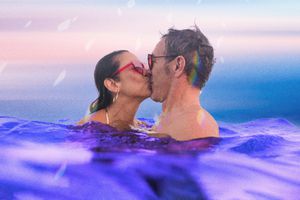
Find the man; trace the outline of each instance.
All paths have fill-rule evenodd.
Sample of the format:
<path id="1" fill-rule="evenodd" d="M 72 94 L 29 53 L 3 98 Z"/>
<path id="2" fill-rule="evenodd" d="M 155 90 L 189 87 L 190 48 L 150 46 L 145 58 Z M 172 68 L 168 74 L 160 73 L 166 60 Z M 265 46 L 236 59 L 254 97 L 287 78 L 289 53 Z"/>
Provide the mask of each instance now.
<path id="1" fill-rule="evenodd" d="M 151 80 L 151 87 L 152 91 L 151 98 L 155 101 L 162 102 L 162 112 L 155 130 L 157 132 L 167 134 L 175 139 L 181 141 L 209 137 L 219 137 L 219 132 L 218 125 L 214 119 L 201 105 L 199 97 L 202 89 L 208 79 L 214 63 L 214 55 L 213 48 L 204 34 L 203 34 L 196 25 L 194 30 L 190 29 L 179 30 L 173 29 L 169 29 L 168 33 L 164 35 L 156 46 L 152 54 L 148 54 L 148 63 L 152 73 Z"/>

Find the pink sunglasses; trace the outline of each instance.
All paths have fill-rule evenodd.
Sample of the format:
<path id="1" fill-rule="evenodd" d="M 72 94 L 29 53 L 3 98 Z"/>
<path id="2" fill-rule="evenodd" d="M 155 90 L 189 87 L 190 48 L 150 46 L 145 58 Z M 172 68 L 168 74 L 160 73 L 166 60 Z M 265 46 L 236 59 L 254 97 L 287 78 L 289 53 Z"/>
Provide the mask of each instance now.
<path id="1" fill-rule="evenodd" d="M 149 74 L 149 70 L 147 70 L 143 63 L 137 62 L 131 62 L 127 64 L 126 65 L 121 67 L 115 72 L 114 72 L 112 76 L 115 76 L 120 73 L 126 69 L 130 67 L 133 67 L 133 70 L 138 73 L 144 76 L 148 76 L 146 75 Z"/>

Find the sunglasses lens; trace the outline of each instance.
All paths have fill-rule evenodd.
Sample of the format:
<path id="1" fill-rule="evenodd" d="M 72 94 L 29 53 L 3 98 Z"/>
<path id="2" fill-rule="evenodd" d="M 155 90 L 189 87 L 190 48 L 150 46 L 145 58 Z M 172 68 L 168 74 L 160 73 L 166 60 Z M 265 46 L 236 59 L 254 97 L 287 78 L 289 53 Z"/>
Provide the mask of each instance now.
<path id="1" fill-rule="evenodd" d="M 146 74 L 145 73 L 145 69 L 141 67 L 137 66 L 136 67 L 135 65 L 134 70 L 142 75 Z"/>

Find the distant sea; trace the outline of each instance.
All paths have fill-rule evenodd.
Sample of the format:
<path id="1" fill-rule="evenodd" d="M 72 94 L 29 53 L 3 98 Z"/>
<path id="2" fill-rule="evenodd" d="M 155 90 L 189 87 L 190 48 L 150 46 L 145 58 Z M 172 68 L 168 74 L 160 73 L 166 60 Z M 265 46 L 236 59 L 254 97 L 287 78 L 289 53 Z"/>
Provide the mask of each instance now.
<path id="1" fill-rule="evenodd" d="M 280 57 L 264 56 L 266 57 L 256 56 L 239 58 L 229 57 L 224 60 L 218 60 L 211 75 L 210 79 L 203 90 L 201 97 L 202 104 L 218 121 L 231 122 L 243 122 L 260 118 L 284 118 L 300 126 L 300 58 L 296 56 L 291 56 L 285 55 Z M 0 88 L 0 115 L 5 116 L 13 116 L 25 119 L 52 122 L 75 122 L 85 115 L 89 104 L 97 95 L 93 80 L 93 74 L 94 64 L 89 64 L 78 68 L 64 67 L 66 70 L 65 78 L 57 85 L 53 87 L 53 83 L 59 71 L 52 70 L 50 74 L 42 73 L 37 77 L 41 80 L 45 78 L 45 81 L 40 83 L 31 82 L 22 84 L 9 84 L 7 80 Z M 142 103 L 136 117 L 155 118 L 161 111 L 161 104 L 148 99 Z M 9 76 L 9 67 L 1 74 Z M 25 76 L 31 76 L 20 69 L 19 73 Z M 46 65 L 43 69 L 54 67 Z M 31 77 L 26 77 L 28 81 Z"/>

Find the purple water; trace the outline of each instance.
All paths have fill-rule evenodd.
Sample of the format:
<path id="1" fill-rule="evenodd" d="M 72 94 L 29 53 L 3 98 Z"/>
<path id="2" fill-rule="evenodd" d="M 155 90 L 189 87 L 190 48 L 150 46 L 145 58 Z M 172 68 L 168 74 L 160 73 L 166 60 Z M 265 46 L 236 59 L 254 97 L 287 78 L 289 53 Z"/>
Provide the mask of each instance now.
<path id="1" fill-rule="evenodd" d="M 284 119 L 261 119 L 239 124 L 220 123 L 220 139 L 211 138 L 186 142 L 178 142 L 168 138 L 155 138 L 139 132 L 119 132 L 108 126 L 97 123 L 90 123 L 80 126 L 25 120 L 2 116 L 0 120 L 0 199 L 297 199 L 300 194 L 300 129 L 296 126 Z M 150 124 L 154 121 L 147 119 L 142 119 Z"/>

